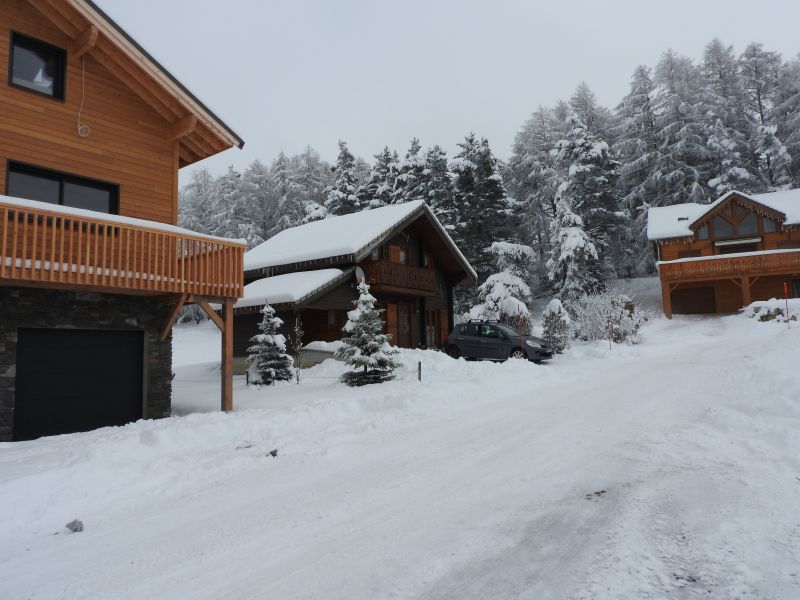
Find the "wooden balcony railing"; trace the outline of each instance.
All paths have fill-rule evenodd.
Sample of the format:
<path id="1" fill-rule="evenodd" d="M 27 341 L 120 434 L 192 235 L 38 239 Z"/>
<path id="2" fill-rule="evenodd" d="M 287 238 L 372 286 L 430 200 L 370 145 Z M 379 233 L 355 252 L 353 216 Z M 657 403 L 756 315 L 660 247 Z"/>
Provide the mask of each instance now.
<path id="1" fill-rule="evenodd" d="M 98 214 L 96 218 L 86 211 L 76 214 L 18 204 L 0 199 L 0 282 L 14 282 L 114 292 L 146 294 L 181 294 L 225 298 L 240 298 L 243 290 L 243 262 L 244 244 L 196 234 L 174 227 L 161 227 L 156 222 L 149 226 L 148 222 Z"/>
<path id="2" fill-rule="evenodd" d="M 748 255 L 729 256 L 721 255 L 705 258 L 686 259 L 659 263 L 659 273 L 662 281 L 694 281 L 710 279 L 720 279 L 744 276 L 761 276 L 773 274 L 781 274 L 800 271 L 800 250 L 778 250 L 765 253 L 755 253 Z"/>
<path id="3" fill-rule="evenodd" d="M 394 291 L 425 295 L 435 293 L 436 285 L 435 272 L 431 269 L 417 267 L 385 261 L 375 261 L 362 263 L 367 283 L 377 291 Z"/>

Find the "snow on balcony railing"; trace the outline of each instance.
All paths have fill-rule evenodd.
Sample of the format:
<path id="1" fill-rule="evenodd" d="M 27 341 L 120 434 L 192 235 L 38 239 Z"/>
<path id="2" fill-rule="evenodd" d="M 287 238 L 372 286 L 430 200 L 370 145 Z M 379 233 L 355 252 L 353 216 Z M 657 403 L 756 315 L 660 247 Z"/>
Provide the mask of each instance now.
<path id="1" fill-rule="evenodd" d="M 178 293 L 202 296 L 239 298 L 243 288 L 243 256 L 245 245 L 242 241 L 208 236 L 166 224 L 25 200 L 0 196 L 0 280 L 28 283 L 50 283 L 62 287 L 97 288 L 102 290 L 141 293 Z"/>
<path id="2" fill-rule="evenodd" d="M 657 263 L 661 279 L 671 281 L 731 276 L 768 275 L 772 273 L 781 273 L 791 270 L 800 269 L 800 249 L 778 249 L 752 252 L 747 252 L 715 255 L 711 256 L 691 257 L 669 261 L 664 261 Z"/>

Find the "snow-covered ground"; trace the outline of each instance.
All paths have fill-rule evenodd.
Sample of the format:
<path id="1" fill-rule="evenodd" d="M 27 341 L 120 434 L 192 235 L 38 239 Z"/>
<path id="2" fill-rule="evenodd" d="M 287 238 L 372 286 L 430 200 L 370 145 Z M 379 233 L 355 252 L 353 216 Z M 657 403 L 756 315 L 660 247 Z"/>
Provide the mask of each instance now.
<path id="1" fill-rule="evenodd" d="M 645 326 L 640 346 L 579 345 L 544 367 L 515 360 L 500 364 L 454 361 L 436 352 L 404 351 L 401 377 L 384 385 L 352 389 L 335 382 L 342 366 L 331 361 L 305 371 L 302 383 L 259 389 L 235 382 L 237 411 L 228 415 L 217 412 L 219 387 L 215 361 L 220 347 L 212 326 L 180 327 L 175 334 L 175 410 L 187 416 L 0 446 L 0 599 L 377 599 L 423 598 L 638 599 L 643 598 L 800 599 L 800 327 L 740 317 L 653 319 Z M 85 522 L 83 533 L 68 533 L 63 525 L 77 517 Z M 416 361 L 423 362 L 423 382 L 416 382 Z"/>

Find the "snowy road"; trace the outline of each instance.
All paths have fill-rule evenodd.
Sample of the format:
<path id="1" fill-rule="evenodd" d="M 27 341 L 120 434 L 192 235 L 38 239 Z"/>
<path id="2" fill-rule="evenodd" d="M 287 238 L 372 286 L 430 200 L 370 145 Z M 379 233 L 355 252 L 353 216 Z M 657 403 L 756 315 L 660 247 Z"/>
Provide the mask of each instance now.
<path id="1" fill-rule="evenodd" d="M 551 365 L 465 363 L 427 352 L 406 352 L 404 378 L 389 384 L 352 390 L 320 377 L 336 375 L 336 365 L 315 368 L 303 384 L 259 390 L 237 388 L 238 411 L 231 415 L 209 413 L 18 444 L 0 444 L 0 598 L 261 599 L 495 598 L 568 599 L 708 598 L 796 599 L 800 592 L 800 331 L 728 316 L 721 319 L 657 319 L 647 327 L 639 347 L 582 345 Z M 186 365 L 178 369 L 175 404 L 179 412 L 215 407 L 217 387 L 209 367 Z M 62 525 L 75 517 L 85 520 L 85 532 L 66 534 Z M 424 362 L 424 384 L 414 381 L 415 360 Z"/>

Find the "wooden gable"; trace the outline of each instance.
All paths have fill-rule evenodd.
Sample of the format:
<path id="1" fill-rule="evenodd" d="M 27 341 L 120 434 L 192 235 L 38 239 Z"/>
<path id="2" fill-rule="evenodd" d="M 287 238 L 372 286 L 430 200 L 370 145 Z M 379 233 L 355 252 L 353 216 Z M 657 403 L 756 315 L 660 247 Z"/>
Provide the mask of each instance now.
<path id="1" fill-rule="evenodd" d="M 712 220 L 719 215 L 727 215 L 726 218 L 733 219 L 742 218 L 731 213 L 732 207 L 740 207 L 752 212 L 760 216 L 769 218 L 779 223 L 784 223 L 786 216 L 784 213 L 774 209 L 741 194 L 731 193 L 728 197 L 695 220 L 689 227 L 696 234 L 698 229 Z"/>

